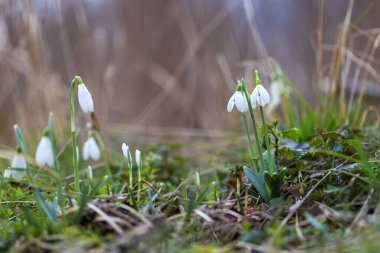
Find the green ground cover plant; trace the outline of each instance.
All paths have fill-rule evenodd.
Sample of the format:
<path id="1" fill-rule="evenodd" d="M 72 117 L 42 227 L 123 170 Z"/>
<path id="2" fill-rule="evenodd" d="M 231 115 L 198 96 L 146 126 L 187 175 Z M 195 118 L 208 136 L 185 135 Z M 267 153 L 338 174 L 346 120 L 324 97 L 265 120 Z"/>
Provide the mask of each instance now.
<path id="1" fill-rule="evenodd" d="M 56 139 L 54 116 L 50 114 L 36 149 L 24 139 L 21 126 L 14 125 L 14 133 L 18 144 L 16 148 L 3 147 L 0 152 L 3 163 L 0 179 L 0 249 L 5 252 L 174 252 L 314 252 L 376 252 L 380 249 L 379 210 L 380 165 L 379 160 L 380 131 L 376 124 L 360 125 L 354 116 L 366 111 L 359 106 L 353 106 L 342 115 L 341 107 L 337 106 L 337 95 L 328 96 L 315 106 L 310 105 L 288 78 L 275 59 L 269 59 L 273 68 L 272 87 L 262 82 L 258 71 L 252 71 L 254 82 L 250 85 L 244 77 L 237 82 L 236 91 L 227 103 L 227 111 L 231 112 L 235 106 L 242 115 L 242 127 L 246 134 L 246 144 L 221 151 L 224 157 L 215 169 L 195 170 L 187 157 L 176 156 L 175 152 L 183 147 L 174 144 L 164 143 L 132 151 L 126 142 L 117 150 L 110 150 L 103 142 L 92 96 L 81 78 L 77 75 L 73 78 L 69 94 L 70 118 L 70 136 L 66 140 Z M 85 113 L 88 119 L 86 140 L 81 144 L 78 140 L 76 113 Z M 270 108 L 277 107 L 284 113 L 279 119 L 269 120 Z M 76 112 L 76 96 L 81 110 Z M 214 156 L 219 158 L 216 150 Z"/>

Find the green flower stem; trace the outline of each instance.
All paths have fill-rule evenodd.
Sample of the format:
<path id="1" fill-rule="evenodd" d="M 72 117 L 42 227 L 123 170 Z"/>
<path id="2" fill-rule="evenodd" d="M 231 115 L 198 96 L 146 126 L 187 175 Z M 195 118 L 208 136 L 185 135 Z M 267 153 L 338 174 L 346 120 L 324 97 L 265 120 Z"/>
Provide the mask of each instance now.
<path id="1" fill-rule="evenodd" d="M 251 159 L 253 166 L 255 170 L 255 172 L 259 172 L 258 171 L 255 161 L 253 160 L 254 158 L 254 152 L 253 145 L 250 133 L 248 126 L 246 115 L 247 114 L 243 113 L 242 114 L 244 120 L 244 124 L 246 131 L 248 139 L 250 150 L 251 155 Z"/>
<path id="2" fill-rule="evenodd" d="M 141 193 L 140 194 L 141 190 L 141 165 L 138 165 L 138 188 L 137 193 L 138 205 L 140 205 L 140 199 L 141 195 L 140 197 Z"/>
<path id="3" fill-rule="evenodd" d="M 73 160 L 74 172 L 75 188 L 77 192 L 80 192 L 79 171 L 78 160 L 76 148 L 76 136 L 75 115 L 75 96 L 74 91 L 75 93 L 75 87 L 80 84 L 84 82 L 82 80 L 79 76 L 75 76 L 72 81 L 71 83 L 70 96 L 70 113 L 71 119 L 70 117 L 71 123 L 71 130 L 72 148 Z"/>
<path id="4" fill-rule="evenodd" d="M 54 161 L 53 167 L 56 172 L 58 173 L 57 182 L 57 189 L 58 201 L 60 205 L 61 209 L 62 217 L 66 216 L 65 215 L 65 198 L 63 197 L 62 186 L 63 185 L 62 180 L 61 174 L 60 167 L 57 156 L 57 148 L 55 135 L 54 126 L 54 117 L 52 111 L 49 116 L 48 125 L 49 133 L 49 137 L 52 145 Z"/>
<path id="5" fill-rule="evenodd" d="M 258 132 L 254 114 L 251 102 L 250 96 L 248 93 L 248 91 L 246 86 L 246 82 L 244 79 L 242 82 L 243 86 L 242 89 L 248 103 L 250 115 L 255 137 L 257 147 L 259 155 L 260 161 L 261 166 L 262 170 L 265 170 L 265 163 L 262 154 L 261 146 L 259 140 Z"/>
<path id="6" fill-rule="evenodd" d="M 266 143 L 267 151 L 268 163 L 269 165 L 270 175 L 273 175 L 274 171 L 272 160 L 271 150 L 270 145 L 269 138 L 267 130 L 267 128 L 265 120 L 262 106 L 258 106 L 260 107 L 260 112 L 263 126 L 264 130 L 264 134 Z"/>
<path id="7" fill-rule="evenodd" d="M 133 198 L 132 194 L 133 190 L 133 168 L 132 166 L 128 166 L 129 168 L 129 180 L 130 196 L 130 203 L 133 203 Z"/>
<path id="8" fill-rule="evenodd" d="M 132 166 L 128 166 L 129 168 L 129 181 L 130 189 L 132 189 L 133 185 L 133 176 L 132 172 L 133 174 Z"/>

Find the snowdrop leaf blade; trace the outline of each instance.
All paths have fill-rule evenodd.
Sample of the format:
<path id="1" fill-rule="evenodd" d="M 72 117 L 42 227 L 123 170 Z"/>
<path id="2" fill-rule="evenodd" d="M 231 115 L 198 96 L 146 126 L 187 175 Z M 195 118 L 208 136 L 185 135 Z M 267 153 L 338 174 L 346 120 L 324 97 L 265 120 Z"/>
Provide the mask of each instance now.
<path id="1" fill-rule="evenodd" d="M 270 203 L 270 198 L 266 188 L 265 183 L 259 175 L 258 175 L 247 167 L 245 165 L 244 167 L 244 171 L 252 184 L 259 193 L 266 203 Z"/>
<path id="2" fill-rule="evenodd" d="M 27 155 L 27 150 L 24 139 L 22 132 L 19 126 L 17 125 L 18 124 L 14 125 L 14 131 L 17 142 L 21 149 L 21 151 L 23 154 Z"/>

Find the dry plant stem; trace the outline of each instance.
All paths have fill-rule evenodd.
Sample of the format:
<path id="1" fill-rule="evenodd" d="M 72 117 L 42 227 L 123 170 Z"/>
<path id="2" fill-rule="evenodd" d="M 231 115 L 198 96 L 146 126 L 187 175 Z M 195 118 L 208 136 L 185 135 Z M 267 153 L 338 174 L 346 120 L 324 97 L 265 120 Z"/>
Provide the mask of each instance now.
<path id="1" fill-rule="evenodd" d="M 270 175 L 273 175 L 274 171 L 273 163 L 272 159 L 271 150 L 268 133 L 266 124 L 264 116 L 264 114 L 262 106 L 260 106 L 260 111 L 262 122 L 263 125 L 265 138 L 267 149 L 268 164 L 269 164 Z"/>
<path id="2" fill-rule="evenodd" d="M 367 81 L 368 73 L 368 68 L 365 68 L 365 71 L 364 76 L 362 80 L 362 88 L 361 88 L 358 100 L 358 108 L 355 113 L 354 118 L 354 122 L 357 123 L 359 119 L 360 115 L 360 108 L 361 108 L 364 96 L 367 86 L 366 79 Z M 375 41 L 373 44 L 373 46 L 369 57 L 369 61 L 367 62 L 372 62 L 374 56 L 377 48 L 378 48 L 379 44 L 380 37 L 379 33 L 376 37 Z"/>
<path id="3" fill-rule="evenodd" d="M 76 148 L 76 136 L 75 115 L 75 100 L 74 102 L 75 94 L 75 87 L 80 84 L 84 82 L 82 80 L 79 76 L 75 76 L 72 81 L 71 83 L 70 96 L 70 102 L 71 130 L 72 148 L 73 162 L 74 170 L 75 190 L 80 193 L 79 171 L 78 160 Z"/>

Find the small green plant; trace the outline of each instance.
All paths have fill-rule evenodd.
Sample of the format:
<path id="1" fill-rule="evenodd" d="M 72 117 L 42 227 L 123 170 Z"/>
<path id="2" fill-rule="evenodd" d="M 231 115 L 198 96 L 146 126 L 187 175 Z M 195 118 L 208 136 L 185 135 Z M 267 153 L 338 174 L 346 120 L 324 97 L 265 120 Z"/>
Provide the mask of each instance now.
<path id="1" fill-rule="evenodd" d="M 263 107 L 270 103 L 270 98 L 269 94 L 262 84 L 257 70 L 254 72 L 255 88 L 250 96 L 246 81 L 243 79 L 238 81 L 236 91 L 229 100 L 226 111 L 231 112 L 234 106 L 241 112 L 243 118 L 248 140 L 251 156 L 251 161 L 253 168 L 253 170 L 246 166 L 244 166 L 244 170 L 248 178 L 265 202 L 269 204 L 272 199 L 279 197 L 280 190 L 285 171 L 284 169 L 279 172 L 276 165 L 275 159 L 272 155 L 272 146 L 265 119 Z M 266 151 L 262 153 L 261 141 L 259 137 L 254 111 L 258 105 L 259 108 L 262 125 L 263 126 Z M 261 164 L 257 165 L 251 135 L 248 125 L 246 115 L 249 110 L 252 126 L 254 133 L 256 146 L 260 163 Z"/>

